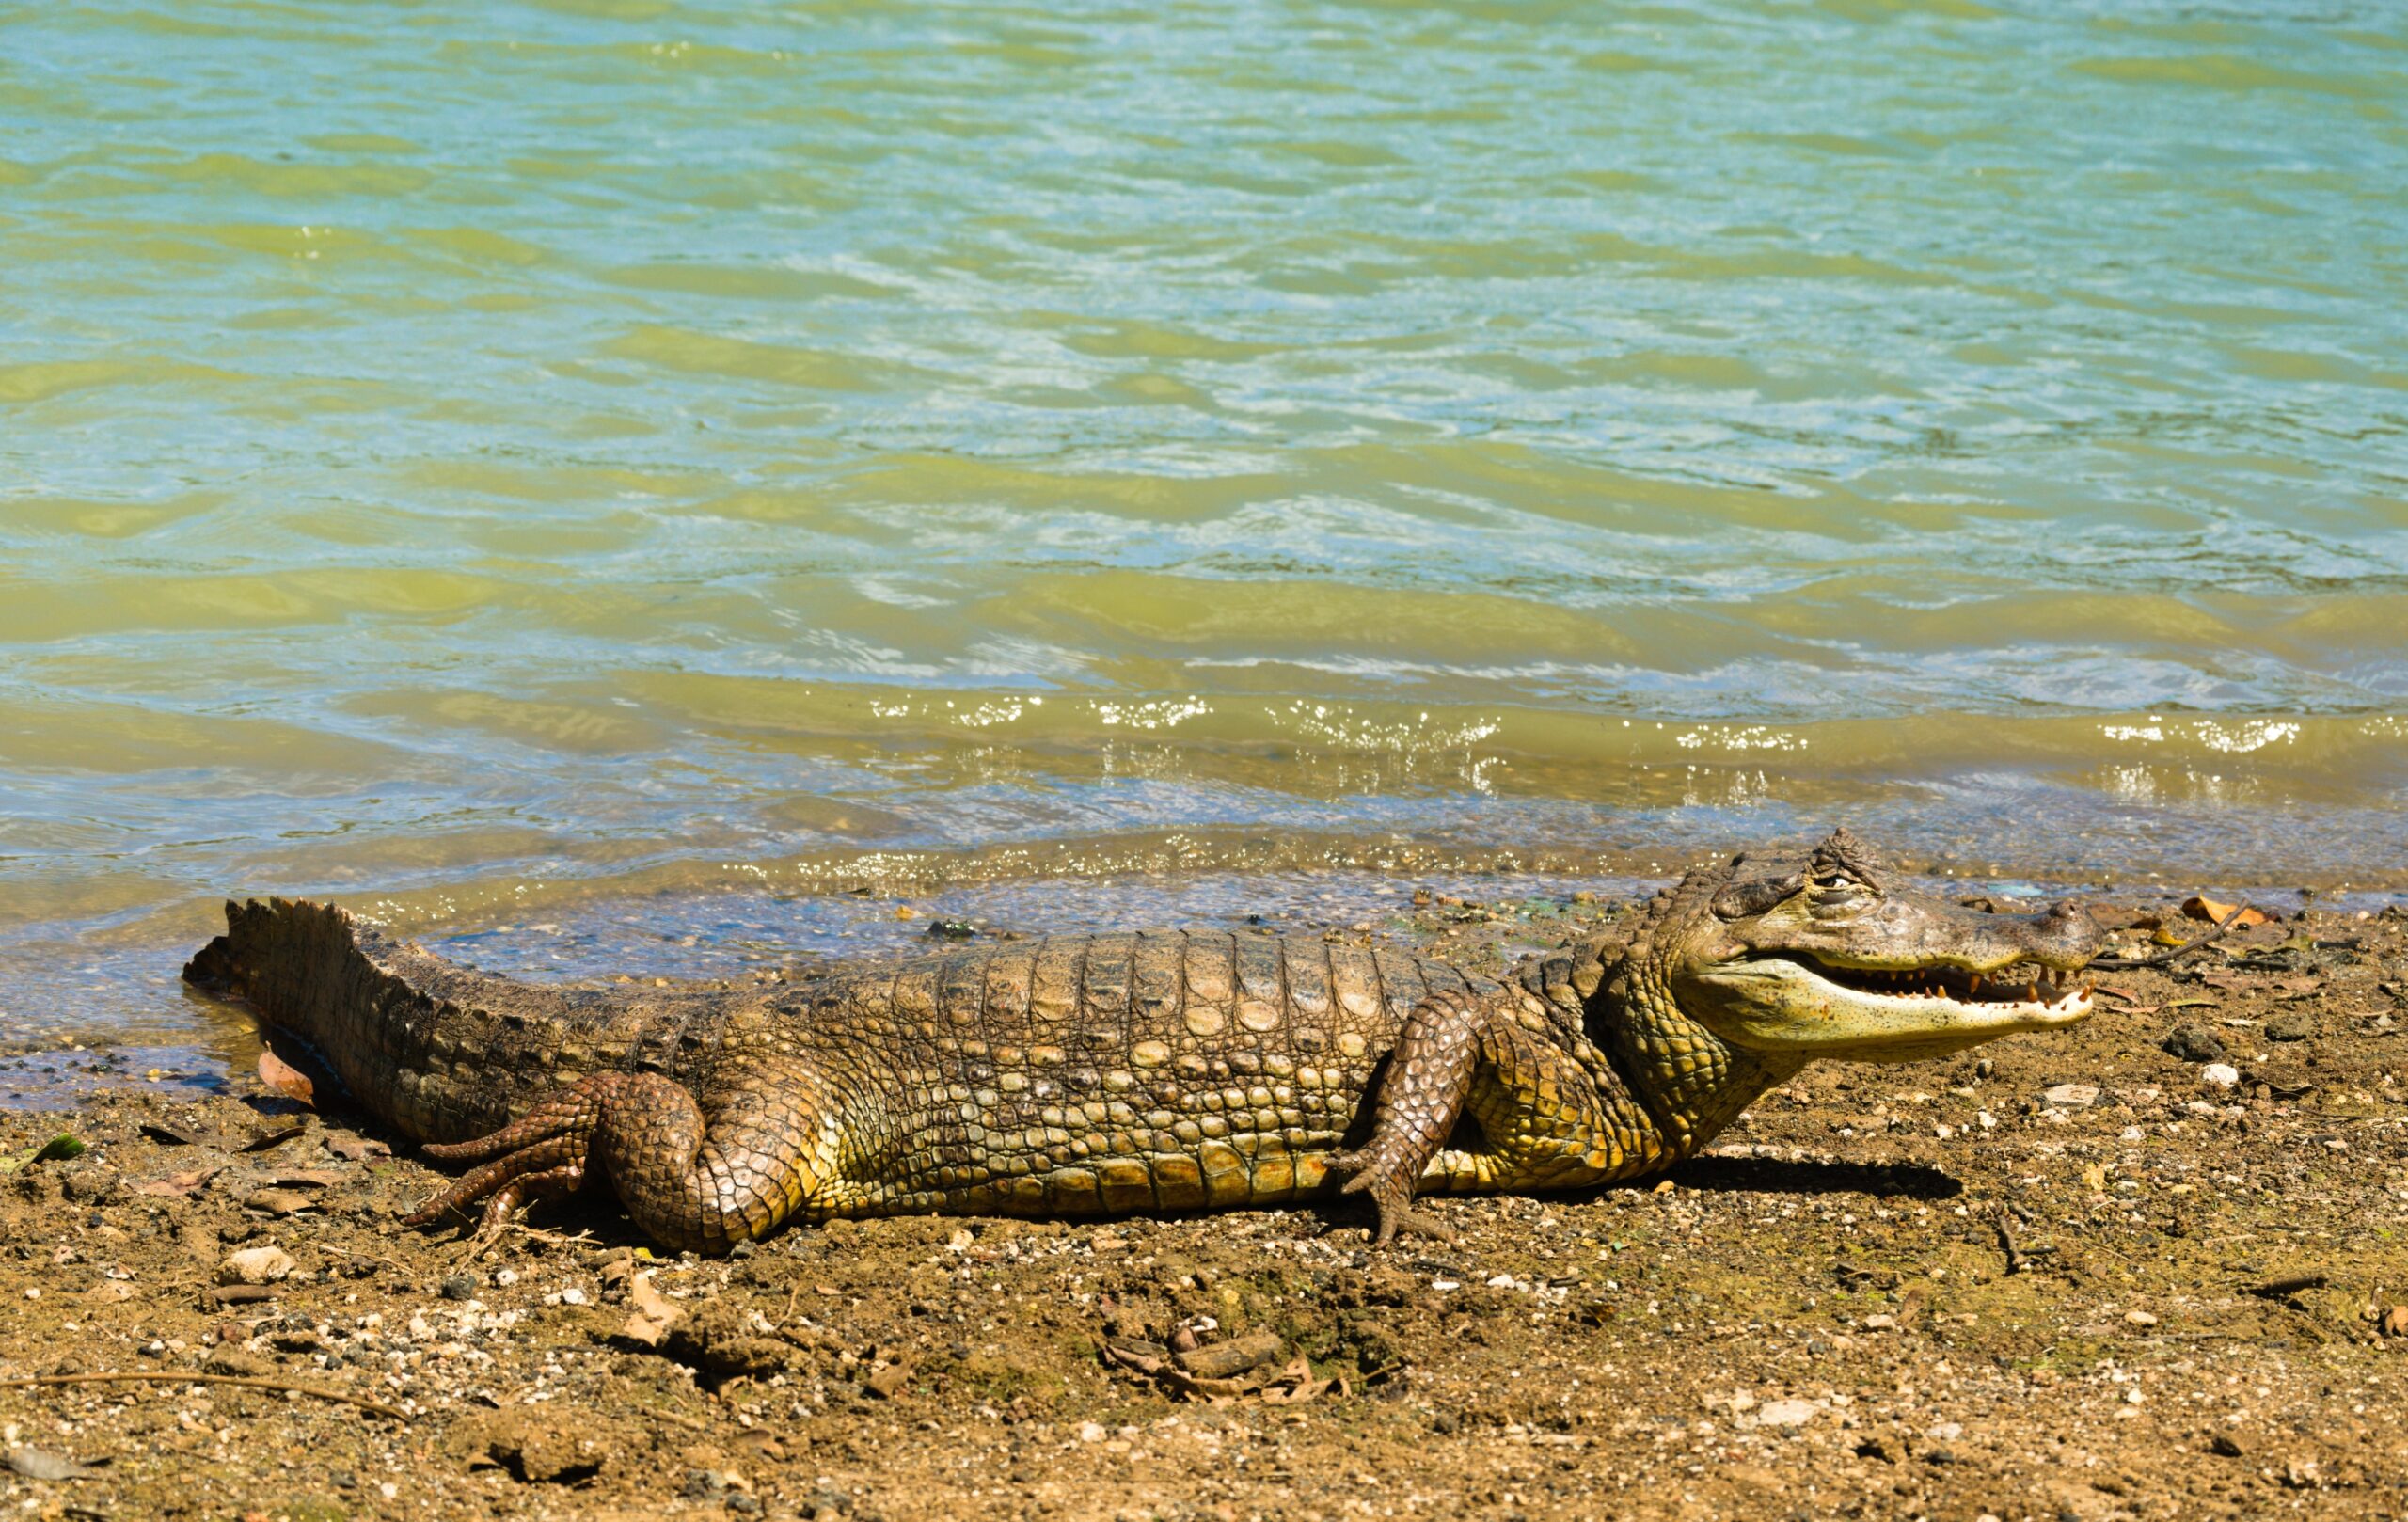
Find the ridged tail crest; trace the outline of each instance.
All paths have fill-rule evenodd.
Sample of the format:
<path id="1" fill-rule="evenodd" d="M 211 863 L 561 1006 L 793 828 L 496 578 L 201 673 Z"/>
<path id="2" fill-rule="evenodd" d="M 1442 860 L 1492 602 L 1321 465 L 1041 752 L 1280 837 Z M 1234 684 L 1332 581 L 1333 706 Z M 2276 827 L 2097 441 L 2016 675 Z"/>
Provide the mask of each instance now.
<path id="1" fill-rule="evenodd" d="M 482 973 L 380 934 L 338 906 L 279 898 L 227 905 L 229 929 L 191 959 L 182 975 L 194 987 L 245 1003 L 267 1025 L 308 1044 L 343 1083 L 354 1100 L 404 1134 L 421 1141 L 450 1141 L 483 1134 L 510 1121 L 542 1093 L 597 1070 L 641 1068 L 685 1079 L 724 1011 L 725 995 L 644 990 L 642 993 L 543 986 Z"/>

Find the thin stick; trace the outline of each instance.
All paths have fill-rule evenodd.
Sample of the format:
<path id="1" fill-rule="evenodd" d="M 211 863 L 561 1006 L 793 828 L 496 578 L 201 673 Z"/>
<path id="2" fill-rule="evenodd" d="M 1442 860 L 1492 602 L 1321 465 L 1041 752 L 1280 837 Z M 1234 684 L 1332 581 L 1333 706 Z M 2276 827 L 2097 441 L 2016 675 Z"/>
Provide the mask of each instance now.
<path id="1" fill-rule="evenodd" d="M 291 1392 L 347 1404 L 404 1422 L 412 1419 L 399 1408 L 361 1397 L 305 1385 L 262 1378 L 200 1372 L 103 1371 L 0 1380 L 0 1388 L 11 1388 L 110 1382 L 135 1382 L 182 1384 L 216 1384 L 279 1392 Z"/>
<path id="2" fill-rule="evenodd" d="M 2242 904 L 2234 908 L 2206 934 L 2159 953 L 2140 958 L 2097 958 L 2089 964 L 2093 967 L 2117 971 L 2160 966 L 2213 943 L 2227 932 L 2252 906 Z"/>

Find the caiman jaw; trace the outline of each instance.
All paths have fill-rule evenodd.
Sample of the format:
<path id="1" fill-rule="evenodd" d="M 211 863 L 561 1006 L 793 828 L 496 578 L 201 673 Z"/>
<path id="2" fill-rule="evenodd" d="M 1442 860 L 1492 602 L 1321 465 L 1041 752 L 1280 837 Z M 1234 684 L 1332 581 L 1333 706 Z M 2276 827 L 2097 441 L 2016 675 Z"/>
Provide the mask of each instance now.
<path id="1" fill-rule="evenodd" d="M 2067 1026 L 2092 1013 L 2091 987 L 2074 981 L 2075 971 L 2023 958 L 1983 970 L 1940 962 L 1909 969 L 1848 967 L 1802 952 L 1776 952 L 1696 969 L 1685 980 L 1709 994 L 1716 1008 L 1715 1025 L 1745 1046 L 1864 1061 L 1914 1061 L 1953 1052 L 2017 1032 Z"/>
<path id="2" fill-rule="evenodd" d="M 1908 969 L 1852 966 L 1803 952 L 1779 958 L 1797 961 L 1809 975 L 1851 994 L 1913 1001 L 1941 1000 L 1956 1006 L 1974 1006 L 1986 1009 L 2037 1010 L 2061 1016 L 2052 1023 L 2068 1023 L 2087 1013 L 2094 984 L 2086 980 L 2075 983 L 2075 973 L 2024 958 L 1982 970 L 1943 963 Z"/>

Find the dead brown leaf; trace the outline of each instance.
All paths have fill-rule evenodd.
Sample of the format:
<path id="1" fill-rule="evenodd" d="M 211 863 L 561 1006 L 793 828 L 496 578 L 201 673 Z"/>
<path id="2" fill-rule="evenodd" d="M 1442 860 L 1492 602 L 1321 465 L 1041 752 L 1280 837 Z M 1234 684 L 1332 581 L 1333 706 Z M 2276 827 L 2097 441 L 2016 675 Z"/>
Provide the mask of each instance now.
<path id="1" fill-rule="evenodd" d="M 223 1148 L 226 1144 L 223 1135 L 154 1122 L 144 1122 L 139 1127 L 140 1134 L 164 1145 Z"/>
<path id="2" fill-rule="evenodd" d="M 1286 1348 L 1283 1340 L 1276 1333 L 1265 1329 L 1175 1356 L 1179 1366 L 1185 1371 L 1199 1378 L 1229 1378 L 1244 1374 L 1276 1359 Z"/>
<path id="3" fill-rule="evenodd" d="M 1275 1372 L 1266 1373 L 1258 1368 L 1224 1378 L 1192 1373 L 1176 1362 L 1137 1349 L 1107 1344 L 1102 1353 L 1107 1364 L 1156 1381 L 1174 1394 L 1221 1407 L 1247 1400 L 1272 1404 L 1302 1403 L 1335 1389 L 1340 1396 L 1350 1392 L 1343 1379 L 1316 1379 L 1307 1359 L 1299 1355 Z"/>
<path id="4" fill-rule="evenodd" d="M 391 1156 L 390 1147 L 384 1142 L 345 1133 L 332 1133 L 324 1139 L 326 1149 L 337 1157 L 355 1162 L 386 1159 Z"/>
<path id="5" fill-rule="evenodd" d="M 2253 906 L 2247 907 L 2216 901 L 2203 896 L 2194 896 L 2183 901 L 2181 911 L 2188 917 L 2218 924 L 2225 923 L 2229 917 L 2234 927 L 2245 928 L 2269 923 L 2270 917 Z M 2238 918 L 2232 918 L 2238 911 Z"/>
<path id="6" fill-rule="evenodd" d="M 267 1149 L 303 1135 L 307 1128 L 303 1124 L 294 1123 L 272 1127 L 257 1134 L 245 1142 L 240 1149 L 246 1152 L 254 1152 Z"/>
<path id="7" fill-rule="evenodd" d="M 161 1179 L 142 1181 L 132 1186 L 135 1194 L 163 1197 L 179 1197 L 190 1196 L 199 1190 L 214 1177 L 224 1170 L 223 1164 L 185 1171 Z"/>
<path id="8" fill-rule="evenodd" d="M 244 1199 L 246 1209 L 261 1211 L 277 1217 L 287 1216 L 316 1208 L 318 1202 L 311 1197 L 294 1190 L 268 1188 L 255 1191 Z"/>
<path id="9" fill-rule="evenodd" d="M 262 1083 L 272 1091 L 282 1097 L 303 1105 L 314 1108 L 314 1086 L 305 1074 L 271 1052 L 262 1050 L 259 1058 L 258 1072 Z"/>

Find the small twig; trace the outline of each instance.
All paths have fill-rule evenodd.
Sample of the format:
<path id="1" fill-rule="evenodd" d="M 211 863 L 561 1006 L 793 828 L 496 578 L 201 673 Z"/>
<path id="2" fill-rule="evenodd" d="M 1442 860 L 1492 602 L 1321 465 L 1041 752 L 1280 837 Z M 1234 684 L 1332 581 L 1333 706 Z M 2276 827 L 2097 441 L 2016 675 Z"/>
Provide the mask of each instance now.
<path id="1" fill-rule="evenodd" d="M 2003 1212 L 1994 1220 L 1995 1231 L 2005 1259 L 2005 1270 L 2008 1275 L 2020 1274 L 2028 1265 L 2028 1259 L 2015 1240 L 2006 1213 Z"/>
<path id="2" fill-rule="evenodd" d="M 592 1246 L 594 1239 L 591 1229 L 582 1229 L 573 1235 L 562 1234 L 529 1225 L 522 1220 L 513 1219 L 510 1229 L 521 1236 L 557 1245 L 573 1246 Z"/>
<path id="3" fill-rule="evenodd" d="M 111 1382 L 132 1382 L 182 1384 L 215 1384 L 279 1392 L 296 1393 L 356 1407 L 404 1422 L 412 1419 L 399 1408 L 358 1396 L 301 1384 L 262 1378 L 199 1372 L 134 1371 L 103 1371 L 0 1380 L 0 1388 L 8 1388 Z"/>
<path id="4" fill-rule="evenodd" d="M 2101 957 L 2093 959 L 2089 967 L 2115 971 L 2162 966 L 2215 943 L 2233 927 L 2251 906 L 2243 904 L 2234 908 L 2207 933 L 2178 945 L 2146 957 L 2132 958 Z"/>
<path id="5" fill-rule="evenodd" d="M 1996 1232 L 2006 1259 L 2006 1272 L 2010 1275 L 2023 1272 L 2035 1266 L 2038 1258 L 2054 1255 L 2059 1251 L 2054 1245 L 2039 1245 L 2025 1246 L 2018 1243 L 2010 1227 L 2008 1212 L 2002 1211 L 1994 1220 Z"/>

